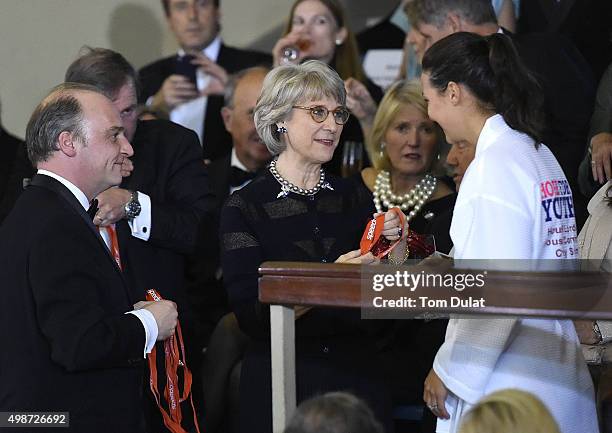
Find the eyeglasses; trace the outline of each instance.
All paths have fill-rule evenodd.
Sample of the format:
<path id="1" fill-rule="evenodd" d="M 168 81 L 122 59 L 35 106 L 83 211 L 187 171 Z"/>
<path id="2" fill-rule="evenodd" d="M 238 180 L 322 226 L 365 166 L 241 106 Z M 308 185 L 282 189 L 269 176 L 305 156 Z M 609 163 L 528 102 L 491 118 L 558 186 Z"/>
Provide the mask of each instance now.
<path id="1" fill-rule="evenodd" d="M 326 107 L 322 106 L 304 107 L 306 106 L 293 106 L 293 108 L 301 109 L 310 111 L 310 115 L 315 122 L 320 123 L 324 122 L 327 118 L 330 112 Z M 343 107 L 339 107 L 332 111 L 333 117 L 336 124 L 340 125 L 344 125 L 348 120 L 350 116 L 349 111 Z"/>

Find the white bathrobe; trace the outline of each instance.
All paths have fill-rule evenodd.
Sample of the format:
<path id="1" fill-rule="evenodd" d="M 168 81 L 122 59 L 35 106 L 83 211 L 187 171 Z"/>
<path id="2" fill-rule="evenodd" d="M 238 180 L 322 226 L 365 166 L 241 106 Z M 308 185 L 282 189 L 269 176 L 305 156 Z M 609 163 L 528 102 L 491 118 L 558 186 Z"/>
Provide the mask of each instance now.
<path id="1" fill-rule="evenodd" d="M 529 137 L 510 128 L 500 114 L 487 119 L 477 143 L 475 157 L 463 177 L 454 211 L 450 232 L 455 248 L 454 259 L 535 259 L 578 258 L 575 223 L 569 187 L 562 170 L 549 149 L 541 144 L 537 150 Z M 451 317 L 444 342 L 436 356 L 433 368 L 449 390 L 446 406 L 451 416 L 450 420 L 438 420 L 437 432 L 458 432 L 461 416 L 483 396 L 499 389 L 516 388 L 531 392 L 541 399 L 556 420 L 562 433 L 595 433 L 598 428 L 593 386 L 571 321 L 550 319 L 470 317 Z"/>

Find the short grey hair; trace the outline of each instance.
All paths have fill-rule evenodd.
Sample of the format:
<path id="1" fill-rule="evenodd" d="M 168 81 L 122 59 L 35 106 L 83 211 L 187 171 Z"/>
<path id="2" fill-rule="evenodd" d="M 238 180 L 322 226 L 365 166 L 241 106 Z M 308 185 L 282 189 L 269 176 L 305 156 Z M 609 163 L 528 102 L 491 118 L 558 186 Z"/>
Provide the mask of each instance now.
<path id="1" fill-rule="evenodd" d="M 246 68 L 230 75 L 227 83 L 224 90 L 224 106 L 229 108 L 233 108 L 234 104 L 234 96 L 236 88 L 239 82 L 246 76 L 256 72 L 261 72 L 262 74 L 266 74 L 270 71 L 270 67 L 260 66 L 256 66 L 254 67 Z"/>
<path id="2" fill-rule="evenodd" d="M 55 87 L 42 101 L 36 108 L 31 116 L 26 129 L 26 138 L 28 158 L 35 167 L 40 162 L 48 160 L 52 153 L 59 150 L 57 141 L 60 134 L 65 131 L 72 133 L 76 139 L 86 143 L 86 135 L 83 123 L 83 112 L 82 107 L 77 97 L 78 93 L 87 91 L 104 95 L 98 88 L 87 84 L 71 83 L 64 83 Z"/>
<path id="3" fill-rule="evenodd" d="M 417 27 L 421 24 L 429 24 L 439 28 L 443 26 L 449 13 L 453 13 L 459 15 L 463 20 L 475 25 L 493 23 L 497 24 L 497 20 L 494 9 L 490 0 L 415 0 L 408 2 L 405 6 L 405 11 L 413 27 Z"/>
<path id="4" fill-rule="evenodd" d="M 119 90 L 126 84 L 133 85 L 137 93 L 140 87 L 137 73 L 132 65 L 119 53 L 109 49 L 85 46 L 80 49 L 80 55 L 68 68 L 65 75 L 65 82 L 82 83 L 94 86 L 101 90 L 106 96 L 112 100 L 117 97 Z"/>
<path id="5" fill-rule="evenodd" d="M 277 155 L 283 152 L 286 146 L 280 139 L 280 135 L 277 131 L 277 124 L 285 120 L 289 115 L 294 106 L 325 97 L 333 98 L 343 107 L 346 103 L 346 93 L 343 81 L 336 72 L 326 63 L 316 60 L 310 60 L 298 65 L 288 65 L 275 68 L 266 76 L 260 97 L 255 108 L 254 119 L 257 131 L 262 140 L 273 155 Z"/>
<path id="6" fill-rule="evenodd" d="M 352 394 L 345 392 L 332 392 L 313 397 L 301 403 L 296 410 L 284 432 L 285 433 L 383 433 L 384 429 L 375 417 L 374 413 L 364 401 Z"/>

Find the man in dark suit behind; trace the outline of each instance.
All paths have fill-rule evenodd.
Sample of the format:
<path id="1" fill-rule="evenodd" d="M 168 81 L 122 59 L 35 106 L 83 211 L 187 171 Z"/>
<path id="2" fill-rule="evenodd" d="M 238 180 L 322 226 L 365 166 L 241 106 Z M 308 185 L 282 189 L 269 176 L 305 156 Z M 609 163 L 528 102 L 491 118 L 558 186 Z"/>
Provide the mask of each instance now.
<path id="1" fill-rule="evenodd" d="M 562 34 L 571 40 L 587 61 L 592 69 L 596 82 L 598 82 L 612 59 L 612 2 L 608 0 L 535 0 L 527 1 L 520 1 L 520 11 L 518 25 L 518 33 L 548 32 Z"/>
<path id="2" fill-rule="evenodd" d="M 269 69 L 264 67 L 253 67 L 239 72 L 231 76 L 226 87 L 222 112 L 225 128 L 231 134 L 233 147 L 230 154 L 214 161 L 208 165 L 210 183 L 217 200 L 215 207 L 218 216 L 224 202 L 232 192 L 246 185 L 272 158 L 266 146 L 259 137 L 255 128 L 253 117 L 253 111 L 262 88 L 264 79 Z M 190 259 L 188 278 L 188 287 L 190 299 L 199 318 L 201 342 L 205 345 L 210 334 L 220 318 L 229 311 L 225 291 L 220 276 L 218 227 L 202 223 L 196 252 Z"/>
<path id="3" fill-rule="evenodd" d="M 118 267 L 86 211 L 91 200 L 102 191 L 121 182 L 121 164 L 133 151 L 124 134 L 119 114 L 108 99 L 94 88 L 76 84 L 64 84 L 54 89 L 34 111 L 26 131 L 29 157 L 38 170 L 30 185 L 23 193 L 0 229 L 0 297 L 0 337 L 5 347 L 0 353 L 0 411 L 61 411 L 70 413 L 70 432 L 142 432 L 143 424 L 140 396 L 144 353 L 150 351 L 156 340 L 165 339 L 174 332 L 177 316 L 176 305 L 169 301 L 138 303 L 132 311 L 133 299 Z"/>
<path id="4" fill-rule="evenodd" d="M 142 86 L 141 100 L 159 115 L 169 115 L 170 119 L 196 131 L 202 141 L 204 159 L 213 160 L 231 153 L 231 138 L 224 128 L 220 113 L 223 103 L 222 95 L 228 78 L 228 73 L 234 73 L 245 68 L 258 65 L 268 65 L 272 63 L 271 56 L 262 53 L 229 47 L 222 42 L 220 34 L 220 0 L 162 0 L 162 5 L 170 28 L 176 37 L 180 47 L 178 54 L 161 59 L 141 69 L 139 73 Z M 186 56 L 195 56 L 192 60 Z"/>
<path id="5" fill-rule="evenodd" d="M 196 138 L 193 132 L 166 120 L 137 121 L 136 72 L 121 54 L 107 49 L 91 48 L 68 67 L 65 78 L 67 82 L 76 82 L 95 86 L 111 99 L 116 109 L 120 112 L 125 134 L 134 149 L 132 174 L 123 179 L 119 187 L 106 190 L 97 196 L 99 208 L 93 220 L 94 224 L 102 227 L 114 225 L 117 231 L 124 273 L 135 298 L 143 300 L 147 289 L 154 288 L 165 298 L 182 303 L 185 255 L 193 250 L 196 240 L 197 229 L 202 219 L 214 218 L 214 199 L 209 187 L 206 170 L 200 156 Z M 129 208 L 134 202 L 138 211 Z"/>
<path id="6" fill-rule="evenodd" d="M 18 156 L 19 150 L 25 148 L 25 143 L 5 130 L 0 121 L 0 149 L 1 153 L 0 160 L 0 202 L 2 202 L 4 196 L 12 187 L 9 182 L 10 176 Z M 3 220 L 0 217 L 0 222 Z"/>

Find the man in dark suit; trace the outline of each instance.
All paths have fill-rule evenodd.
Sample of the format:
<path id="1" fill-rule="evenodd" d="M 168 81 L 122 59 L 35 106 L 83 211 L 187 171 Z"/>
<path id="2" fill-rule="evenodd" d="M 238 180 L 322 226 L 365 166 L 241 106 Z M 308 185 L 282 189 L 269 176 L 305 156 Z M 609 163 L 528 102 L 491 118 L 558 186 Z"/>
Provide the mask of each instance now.
<path id="1" fill-rule="evenodd" d="M 360 53 L 363 57 L 368 50 L 377 49 L 403 49 L 405 36 L 410 27 L 404 12 L 403 7 L 407 0 L 398 1 L 392 12 L 387 16 L 374 25 L 363 30 L 357 34 L 357 39 Z"/>
<path id="2" fill-rule="evenodd" d="M 0 161 L 0 225 L 12 208 L 18 197 L 22 192 L 24 187 L 24 182 L 28 182 L 35 172 L 27 157 L 27 152 L 25 142 L 13 136 L 0 127 L 0 149 L 2 149 L 2 158 Z"/>
<path id="3" fill-rule="evenodd" d="M 173 300 L 178 304 L 185 337 L 189 365 L 198 366 L 201 348 L 193 345 L 193 313 L 185 295 L 185 267 L 187 254 L 192 252 L 196 244 L 199 223 L 205 221 L 205 225 L 214 225 L 214 199 L 209 187 L 207 175 L 195 133 L 181 126 L 165 120 L 137 121 L 136 72 L 121 54 L 108 49 L 96 48 L 88 51 L 70 65 L 65 76 L 66 82 L 78 82 L 95 86 L 107 95 L 121 114 L 122 124 L 134 149 L 133 163 L 134 169 L 130 176 L 125 177 L 118 188 L 111 188 L 98 195 L 99 208 L 92 222 L 101 227 L 114 226 L 116 229 L 124 275 L 135 299 L 143 300 L 147 289 L 156 288 L 163 298 Z M 197 388 L 194 398 L 199 397 Z"/>
<path id="4" fill-rule="evenodd" d="M 532 0 L 521 2 L 518 26 L 518 33 L 546 32 L 562 34 L 570 39 L 588 62 L 592 69 L 596 82 L 600 79 L 608 65 L 612 60 L 612 2 L 608 0 Z"/>
<path id="5" fill-rule="evenodd" d="M 573 191 L 577 222 L 580 227 L 586 219 L 586 200 L 579 192 L 577 184 L 578 165 L 584 154 L 590 118 L 593 107 L 595 87 L 590 70 L 584 59 L 570 42 L 553 34 L 528 34 L 510 35 L 524 64 L 534 73 L 542 88 L 544 98 L 547 123 L 543 141 L 551 150 L 563 169 Z M 472 0 L 468 2 L 456 0 L 414 0 L 406 5 L 406 10 L 412 24 L 423 36 L 423 46 L 415 47 L 415 51 L 422 56 L 427 48 L 437 41 L 453 33 L 461 31 L 472 32 L 484 36 L 500 31 L 508 33 L 499 27 L 490 0 Z"/>
<path id="6" fill-rule="evenodd" d="M 202 219 L 212 217 L 214 210 L 214 199 L 209 187 L 206 170 L 199 154 L 199 148 L 194 132 L 168 121 L 162 120 L 137 121 L 136 72 L 120 53 L 96 47 L 82 55 L 69 66 L 65 78 L 67 82 L 77 82 L 95 86 L 111 99 L 120 113 L 127 137 L 134 149 L 132 160 L 134 168 L 130 176 L 125 177 L 118 188 L 111 188 L 97 195 L 99 208 L 93 220 L 94 224 L 103 227 L 115 225 L 117 231 L 124 273 L 136 298 L 143 299 L 147 289 L 156 288 L 163 297 L 182 303 L 185 255 L 193 250 L 195 244 L 198 225 Z"/>
<path id="7" fill-rule="evenodd" d="M 233 48 L 223 44 L 220 35 L 220 0 L 161 0 L 170 28 L 174 33 L 181 48 L 177 55 L 164 58 L 142 68 L 139 73 L 142 86 L 141 101 L 145 102 L 159 115 L 169 115 L 171 119 L 197 132 L 203 146 L 203 155 L 206 160 L 213 160 L 231 153 L 231 138 L 224 129 L 220 113 L 223 103 L 223 91 L 229 74 L 251 66 L 271 64 L 271 56 L 261 53 Z"/>
<path id="8" fill-rule="evenodd" d="M 0 150 L 3 154 L 0 158 L 0 202 L 1 202 L 8 188 L 10 188 L 9 179 L 17 157 L 19 149 L 25 148 L 25 142 L 7 132 L 0 122 Z"/>
<path id="9" fill-rule="evenodd" d="M 239 72 L 231 76 L 226 87 L 224 105 L 222 112 L 225 127 L 232 137 L 232 153 L 210 163 L 208 167 L 210 183 L 217 200 L 215 208 L 218 216 L 224 202 L 232 192 L 246 185 L 271 160 L 271 155 L 257 134 L 253 118 L 254 109 L 263 85 L 263 81 L 269 69 L 264 67 L 253 67 Z M 213 225 L 201 225 L 196 253 L 190 259 L 188 278 L 188 288 L 190 300 L 199 318 L 201 344 L 206 344 L 211 333 L 220 318 L 229 311 L 225 291 L 220 276 L 218 228 Z M 205 292 L 201 287 L 208 287 Z"/>
<path id="10" fill-rule="evenodd" d="M 396 4 L 392 12 L 376 24 L 361 31 L 357 36 L 358 47 L 363 60 L 364 69 L 369 78 L 381 87 L 386 88 L 401 75 L 412 79 L 421 72 L 416 66 L 413 52 L 404 51 L 406 34 L 410 31 L 410 24 L 404 11 L 404 5 L 407 0 L 403 0 Z M 408 65 L 402 64 L 405 61 Z M 405 71 L 407 66 L 409 70 Z"/>
<path id="11" fill-rule="evenodd" d="M 152 348 L 156 340 L 165 339 L 174 332 L 177 316 L 176 305 L 169 301 L 138 303 L 132 311 L 134 300 L 118 267 L 86 211 L 91 200 L 102 191 L 121 182 L 121 163 L 133 153 L 124 133 L 119 114 L 108 99 L 93 87 L 76 84 L 64 84 L 54 89 L 34 111 L 26 131 L 29 157 L 38 170 L 30 185 L 23 193 L 0 229 L 0 297 L 0 336 L 5 346 L 0 355 L 0 411 L 69 411 L 71 432 L 143 432 L 143 419 L 140 399 L 143 355 Z"/>
<path id="12" fill-rule="evenodd" d="M 246 185 L 250 179 L 268 163 L 272 156 L 266 146 L 257 134 L 253 117 L 255 107 L 262 88 L 265 77 L 270 69 L 263 67 L 255 67 L 243 70 L 232 76 L 228 83 L 224 97 L 224 106 L 221 112 L 225 128 L 232 138 L 232 150 L 230 154 L 209 167 L 211 177 L 215 178 L 211 183 L 221 205 L 232 192 Z M 213 172 L 220 175 L 213 177 Z"/>

